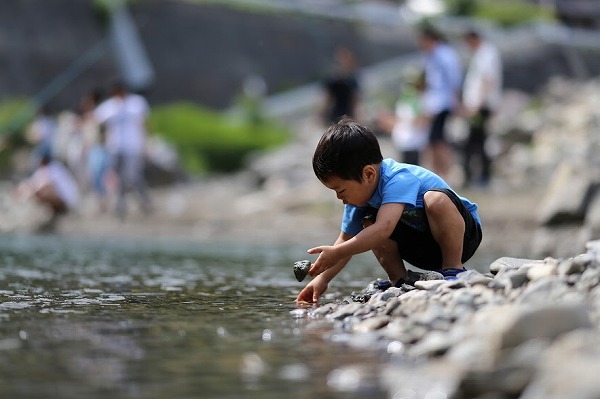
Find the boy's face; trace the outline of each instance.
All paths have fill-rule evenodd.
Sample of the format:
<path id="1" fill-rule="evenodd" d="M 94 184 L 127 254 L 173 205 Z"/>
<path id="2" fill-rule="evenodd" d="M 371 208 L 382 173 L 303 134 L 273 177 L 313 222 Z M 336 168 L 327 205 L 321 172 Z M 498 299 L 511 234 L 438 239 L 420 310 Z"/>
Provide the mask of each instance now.
<path id="1" fill-rule="evenodd" d="M 372 196 L 374 192 L 376 183 L 376 174 L 374 168 L 369 165 L 363 171 L 363 180 L 359 182 L 355 180 L 347 180 L 336 176 L 332 176 L 325 181 L 322 182 L 326 187 L 336 192 L 337 198 L 341 200 L 344 204 L 348 204 L 356 206 L 365 206 Z"/>

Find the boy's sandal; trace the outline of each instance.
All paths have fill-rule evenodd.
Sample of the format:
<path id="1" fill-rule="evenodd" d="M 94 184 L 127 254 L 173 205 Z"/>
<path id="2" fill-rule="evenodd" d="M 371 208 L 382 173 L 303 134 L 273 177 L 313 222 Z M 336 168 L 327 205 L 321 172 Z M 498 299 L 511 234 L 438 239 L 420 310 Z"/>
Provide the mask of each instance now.
<path id="1" fill-rule="evenodd" d="M 445 269 L 441 269 L 436 272 L 441 273 L 439 274 L 443 275 L 444 280 L 455 280 L 457 279 L 457 275 L 461 273 L 466 272 L 466 268 L 449 268 Z"/>

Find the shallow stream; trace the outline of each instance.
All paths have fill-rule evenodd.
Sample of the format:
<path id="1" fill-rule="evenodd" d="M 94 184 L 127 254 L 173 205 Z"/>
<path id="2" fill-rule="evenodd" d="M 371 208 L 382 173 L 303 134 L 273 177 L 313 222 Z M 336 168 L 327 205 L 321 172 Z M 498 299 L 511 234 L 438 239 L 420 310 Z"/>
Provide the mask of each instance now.
<path id="1" fill-rule="evenodd" d="M 386 352 L 351 348 L 332 337 L 324 339 L 327 329 L 304 328 L 307 319 L 294 317 L 295 297 L 304 284 L 296 282 L 292 270 L 293 262 L 302 258 L 305 248 L 259 248 L 255 246 L 115 240 L 96 241 L 55 236 L 0 236 L 0 398 L 284 398 L 385 398 L 376 378 L 378 367 Z M 331 286 L 326 301 L 360 290 L 381 273 L 372 256 L 364 255 L 353 261 Z M 349 365 L 362 365 L 372 372 L 372 378 L 359 384 L 348 369 Z"/>

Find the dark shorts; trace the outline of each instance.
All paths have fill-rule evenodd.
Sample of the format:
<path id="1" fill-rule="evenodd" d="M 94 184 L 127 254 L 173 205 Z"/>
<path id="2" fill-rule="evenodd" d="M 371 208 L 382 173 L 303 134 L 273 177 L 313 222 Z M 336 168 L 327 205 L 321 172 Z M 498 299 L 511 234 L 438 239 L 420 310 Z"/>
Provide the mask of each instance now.
<path id="1" fill-rule="evenodd" d="M 416 267 L 427 270 L 433 270 L 440 269 L 442 264 L 442 255 L 440 247 L 433 237 L 427 221 L 426 212 L 413 212 L 411 222 L 403 215 L 389 239 L 391 239 L 397 242 L 399 252 L 403 260 Z M 458 196 L 452 190 L 446 189 L 433 189 L 429 191 L 437 191 L 446 194 L 456 206 L 465 222 L 465 232 L 463 240 L 463 252 L 461 260 L 464 263 L 472 257 L 480 244 L 482 239 L 482 232 L 481 227 L 476 221 Z M 374 221 L 378 210 L 372 207 L 367 217 Z M 421 219 L 421 223 L 415 224 L 416 219 Z M 411 212 L 410 210 L 404 212 Z"/>
<path id="2" fill-rule="evenodd" d="M 450 110 L 444 110 L 434 116 L 430 126 L 429 137 L 429 143 L 445 143 L 448 141 L 446 137 L 446 123 L 448 118 L 450 114 Z"/>

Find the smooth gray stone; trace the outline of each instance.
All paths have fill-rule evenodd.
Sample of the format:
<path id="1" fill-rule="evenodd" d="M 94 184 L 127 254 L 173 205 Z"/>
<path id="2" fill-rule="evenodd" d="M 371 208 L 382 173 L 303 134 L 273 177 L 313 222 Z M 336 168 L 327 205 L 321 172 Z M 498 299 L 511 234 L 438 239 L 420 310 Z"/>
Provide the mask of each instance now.
<path id="1" fill-rule="evenodd" d="M 303 281 L 307 275 L 309 270 L 311 266 L 311 262 L 307 260 L 303 260 L 301 261 L 295 262 L 293 268 L 294 274 L 296 278 L 299 282 Z"/>

